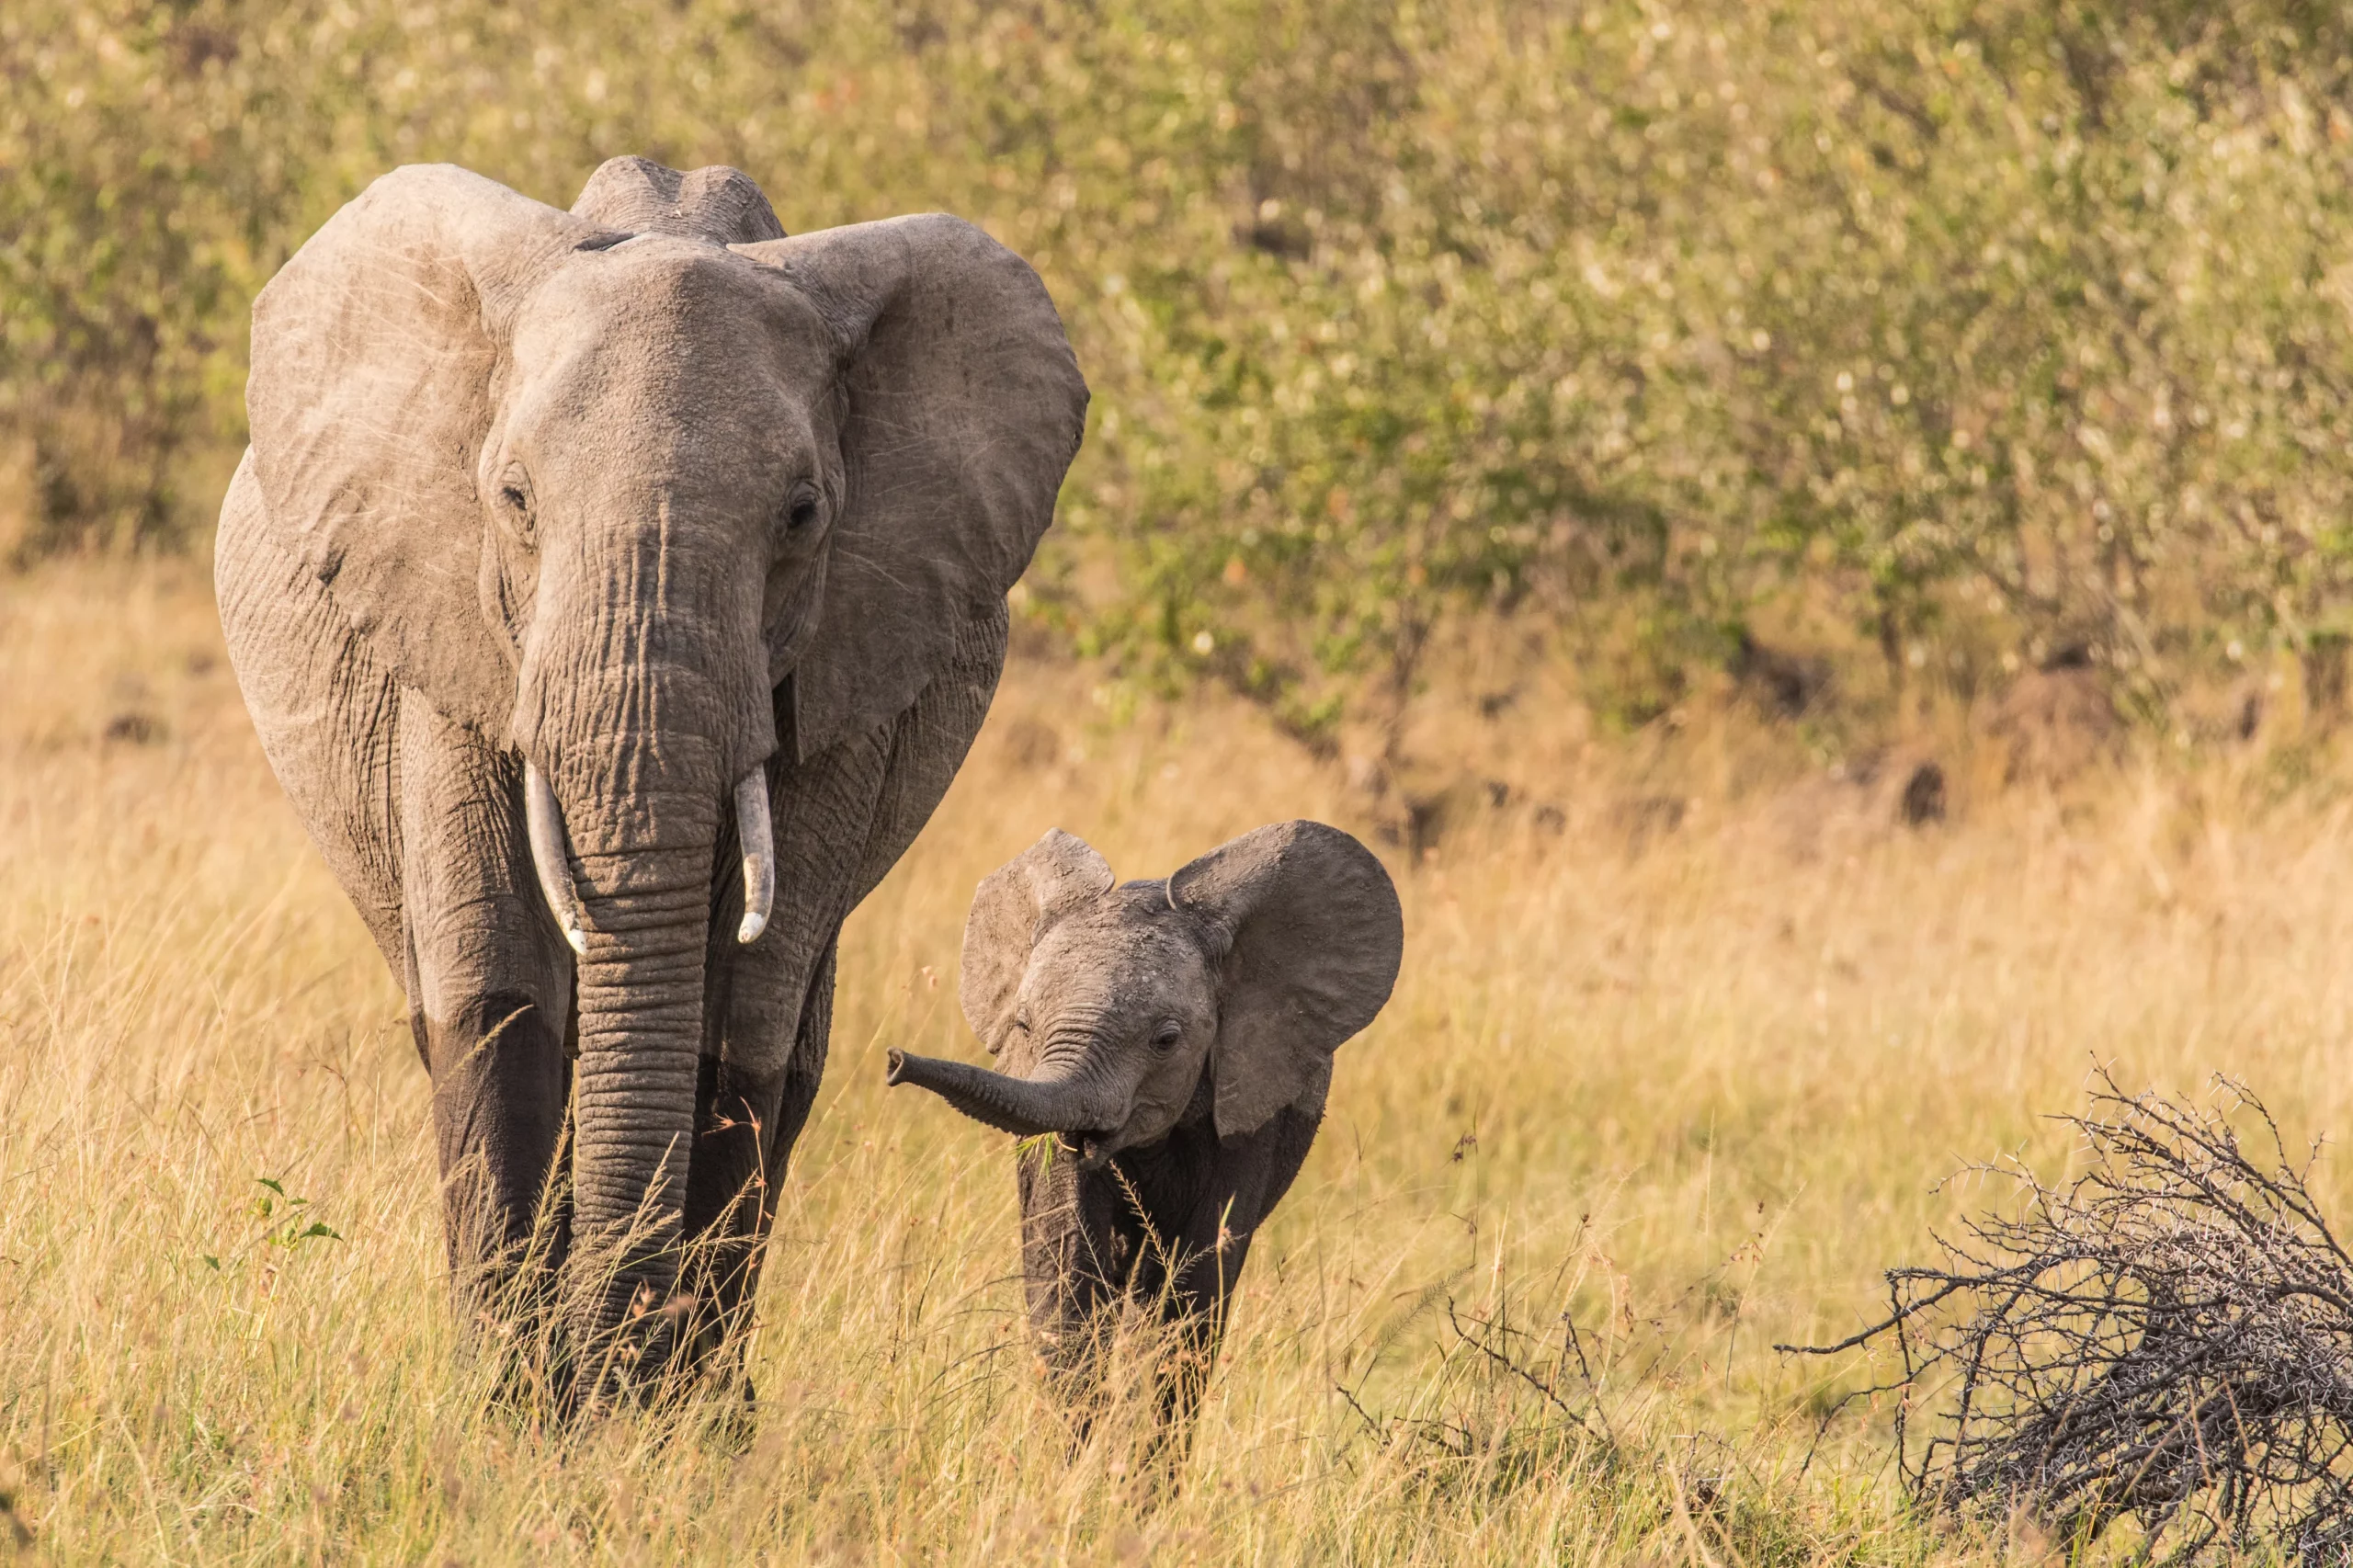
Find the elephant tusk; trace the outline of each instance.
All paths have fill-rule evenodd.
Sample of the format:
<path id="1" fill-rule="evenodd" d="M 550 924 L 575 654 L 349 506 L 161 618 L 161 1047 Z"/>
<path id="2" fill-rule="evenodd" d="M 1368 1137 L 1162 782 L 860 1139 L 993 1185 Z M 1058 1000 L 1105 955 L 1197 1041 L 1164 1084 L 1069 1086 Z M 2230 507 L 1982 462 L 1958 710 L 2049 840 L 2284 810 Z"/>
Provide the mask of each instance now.
<path id="1" fill-rule="evenodd" d="M 586 948 L 578 901 L 571 870 L 568 841 L 561 808 L 550 783 L 537 767 L 527 759 L 524 773 L 528 837 L 541 892 L 573 951 L 585 956 Z"/>
<path id="2" fill-rule="evenodd" d="M 756 766 L 740 780 L 735 792 L 739 838 L 743 849 L 744 912 L 737 934 L 738 944 L 748 944 L 759 937 L 767 926 L 777 883 L 771 813 L 764 766 Z"/>

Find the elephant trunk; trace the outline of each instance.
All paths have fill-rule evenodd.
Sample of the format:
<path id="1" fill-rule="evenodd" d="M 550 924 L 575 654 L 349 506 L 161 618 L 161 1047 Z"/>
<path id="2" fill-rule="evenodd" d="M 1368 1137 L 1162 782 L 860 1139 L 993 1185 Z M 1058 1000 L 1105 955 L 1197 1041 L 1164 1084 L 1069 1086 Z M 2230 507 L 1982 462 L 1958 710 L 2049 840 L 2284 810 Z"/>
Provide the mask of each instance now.
<path id="1" fill-rule="evenodd" d="M 574 1316 L 586 1393 L 596 1393 L 608 1373 L 656 1369 L 674 1346 L 661 1309 L 670 1304 L 677 1278 L 704 1025 L 704 986 L 718 812 L 713 798 L 694 832 L 660 846 L 607 844 L 586 835 L 576 840 L 584 950 L 578 965 L 579 1048 L 574 1107 Z"/>
<path id="2" fill-rule="evenodd" d="M 573 1250 L 566 1267 L 577 1398 L 593 1403 L 612 1389 L 660 1376 L 678 1351 L 687 1316 L 677 1297 L 700 1065 L 707 1032 L 706 983 L 714 909 L 714 875 L 727 812 L 756 813 L 757 824 L 737 824 L 745 848 L 747 904 L 738 940 L 756 937 L 775 881 L 763 770 L 731 789 L 728 750 L 688 730 L 626 738 L 620 746 L 574 742 L 548 746 L 549 767 L 528 773 L 526 801 L 533 849 L 543 888 L 576 950 L 578 1045 L 573 1108 Z"/>
<path id="3" fill-rule="evenodd" d="M 1123 1107 L 1107 1103 L 1106 1086 L 1078 1074 L 1040 1079 L 1017 1078 L 962 1063 L 893 1051 L 889 1053 L 888 1084 L 911 1084 L 933 1091 L 968 1117 L 1021 1138 L 1053 1133 L 1102 1132 L 1118 1126 L 1126 1115 Z"/>
<path id="4" fill-rule="evenodd" d="M 686 1314 L 675 1309 L 708 1012 L 706 983 L 721 841 L 732 809 L 745 854 L 745 906 L 736 940 L 752 941 L 764 926 L 776 881 L 764 764 L 777 747 L 766 648 L 760 633 L 761 574 L 737 571 L 733 556 L 694 548 L 693 515 L 672 494 L 613 494 L 605 510 L 584 509 L 543 557 L 518 677 L 512 736 L 528 762 L 524 803 L 532 854 L 542 890 L 576 953 L 578 1054 L 573 1108 L 573 1249 L 565 1269 L 579 1397 L 597 1399 L 610 1384 L 660 1373 L 676 1350 Z"/>

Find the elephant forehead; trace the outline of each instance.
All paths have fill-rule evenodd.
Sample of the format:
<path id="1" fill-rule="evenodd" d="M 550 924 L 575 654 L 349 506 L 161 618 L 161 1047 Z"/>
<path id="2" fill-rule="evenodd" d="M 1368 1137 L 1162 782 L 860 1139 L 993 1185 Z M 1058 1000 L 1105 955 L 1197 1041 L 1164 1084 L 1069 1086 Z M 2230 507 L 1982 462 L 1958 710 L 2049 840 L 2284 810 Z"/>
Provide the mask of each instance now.
<path id="1" fill-rule="evenodd" d="M 1196 932 L 1182 912 L 1170 909 L 1157 883 L 1147 896 L 1131 894 L 1131 883 L 1099 900 L 1092 908 L 1057 924 L 1038 945 L 1029 971 L 1034 983 L 1062 1001 L 1087 997 L 1108 1006 L 1142 1006 L 1154 1001 L 1207 997 L 1209 967 Z"/>
<path id="2" fill-rule="evenodd" d="M 807 300 L 765 269 L 717 245 L 651 234 L 606 251 L 575 252 L 534 291 L 517 321 L 514 342 L 518 367 L 525 369 L 585 360 L 615 373 L 645 372 L 693 381 L 705 393 L 723 395 L 731 385 L 813 395 L 832 382 L 836 348 L 824 320 Z"/>

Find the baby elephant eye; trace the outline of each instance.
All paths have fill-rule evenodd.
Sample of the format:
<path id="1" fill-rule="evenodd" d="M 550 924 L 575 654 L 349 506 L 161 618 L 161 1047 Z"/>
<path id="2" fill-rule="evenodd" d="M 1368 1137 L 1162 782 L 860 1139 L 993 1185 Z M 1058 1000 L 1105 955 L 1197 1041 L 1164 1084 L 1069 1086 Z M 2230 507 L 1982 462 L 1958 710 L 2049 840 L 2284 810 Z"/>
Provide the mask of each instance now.
<path id="1" fill-rule="evenodd" d="M 1154 1034 L 1152 1042 L 1155 1050 L 1165 1051 L 1173 1048 L 1182 1037 L 1182 1027 L 1178 1022 L 1167 1021 L 1160 1025 Z"/>

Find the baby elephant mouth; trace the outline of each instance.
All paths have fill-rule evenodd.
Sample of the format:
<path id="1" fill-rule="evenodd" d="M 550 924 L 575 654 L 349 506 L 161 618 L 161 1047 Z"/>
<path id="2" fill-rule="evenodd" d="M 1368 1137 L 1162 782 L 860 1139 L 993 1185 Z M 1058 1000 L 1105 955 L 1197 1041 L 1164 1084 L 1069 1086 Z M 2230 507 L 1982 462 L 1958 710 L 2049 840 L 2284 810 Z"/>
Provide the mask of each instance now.
<path id="1" fill-rule="evenodd" d="M 1123 1116 L 1121 1108 L 1104 1105 L 1101 1087 L 1077 1076 L 1035 1080 L 1013 1077 L 967 1064 L 894 1051 L 888 1052 L 887 1082 L 893 1085 L 908 1084 L 931 1090 L 971 1119 L 1021 1138 L 1054 1135 L 1063 1147 L 1077 1154 L 1082 1169 L 1096 1169 L 1109 1157 L 1109 1144 Z"/>
<path id="2" fill-rule="evenodd" d="M 1108 1131 L 1081 1133 L 1066 1132 L 1055 1134 L 1058 1146 L 1066 1153 L 1075 1158 L 1079 1170 L 1090 1172 L 1099 1169 L 1112 1157 L 1109 1143 L 1112 1134 Z"/>

